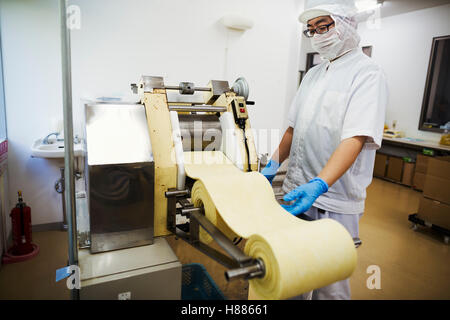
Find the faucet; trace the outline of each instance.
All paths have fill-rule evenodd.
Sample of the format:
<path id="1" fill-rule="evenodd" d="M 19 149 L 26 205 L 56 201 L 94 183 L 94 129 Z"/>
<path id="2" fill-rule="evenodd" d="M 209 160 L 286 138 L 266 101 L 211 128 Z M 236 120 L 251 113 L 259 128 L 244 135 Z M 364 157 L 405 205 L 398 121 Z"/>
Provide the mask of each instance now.
<path id="1" fill-rule="evenodd" d="M 43 139 L 42 144 L 50 144 L 49 139 L 49 137 L 52 137 L 50 136 L 55 135 L 57 137 L 59 134 L 59 132 L 55 132 L 51 133 L 48 135 Z"/>
<path id="2" fill-rule="evenodd" d="M 52 135 L 58 136 L 61 134 L 58 132 L 53 132 L 48 135 L 43 139 L 42 144 L 52 144 L 49 141 L 49 137 L 53 136 Z M 81 137 L 80 139 L 79 135 L 75 135 L 74 139 L 74 143 L 76 144 L 81 143 Z M 57 141 L 64 141 L 64 139 L 57 139 Z"/>

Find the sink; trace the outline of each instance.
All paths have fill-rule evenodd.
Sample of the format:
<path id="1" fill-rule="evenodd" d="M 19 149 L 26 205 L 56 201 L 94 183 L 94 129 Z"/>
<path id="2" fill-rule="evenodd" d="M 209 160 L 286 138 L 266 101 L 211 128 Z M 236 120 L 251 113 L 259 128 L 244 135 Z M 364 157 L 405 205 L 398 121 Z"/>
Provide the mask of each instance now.
<path id="1" fill-rule="evenodd" d="M 57 141 L 53 143 L 47 144 L 42 143 L 43 139 L 37 139 L 33 144 L 31 149 L 32 153 L 32 157 L 47 158 L 64 158 L 64 151 L 65 153 L 64 145 L 64 141 Z M 73 145 L 74 147 L 74 157 L 78 157 L 83 156 L 84 152 L 83 145 L 82 143 L 77 143 Z"/>

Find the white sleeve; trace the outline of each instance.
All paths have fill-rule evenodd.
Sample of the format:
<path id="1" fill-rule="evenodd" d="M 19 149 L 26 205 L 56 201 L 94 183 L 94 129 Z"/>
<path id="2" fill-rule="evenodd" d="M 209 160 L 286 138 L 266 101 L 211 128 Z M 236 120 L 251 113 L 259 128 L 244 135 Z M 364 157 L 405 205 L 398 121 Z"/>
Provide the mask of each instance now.
<path id="1" fill-rule="evenodd" d="M 356 78 L 352 86 L 349 103 L 344 120 L 341 140 L 357 136 L 368 136 L 364 148 L 369 149 L 379 149 L 382 141 L 388 95 L 387 81 L 381 69 L 375 67 L 367 70 Z"/>
<path id="2" fill-rule="evenodd" d="M 300 108 L 299 103 L 299 98 L 301 87 L 301 85 L 299 89 L 298 89 L 296 94 L 290 106 L 288 113 L 287 122 L 288 126 L 294 128 L 295 126 L 296 121 L 299 108 Z"/>

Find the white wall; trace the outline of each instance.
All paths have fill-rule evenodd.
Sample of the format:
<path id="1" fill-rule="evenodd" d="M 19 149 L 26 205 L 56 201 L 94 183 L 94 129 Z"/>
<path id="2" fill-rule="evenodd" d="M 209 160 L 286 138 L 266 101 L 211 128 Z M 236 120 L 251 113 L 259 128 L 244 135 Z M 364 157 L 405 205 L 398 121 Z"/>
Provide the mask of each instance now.
<path id="1" fill-rule="evenodd" d="M 381 19 L 380 29 L 370 29 L 366 23 L 360 24 L 360 32 L 362 40 L 361 45 L 373 45 L 372 56 L 383 68 L 387 76 L 390 93 L 390 100 L 386 115 L 386 123 L 391 126 L 393 120 L 397 120 L 397 128 L 404 131 L 410 137 L 437 141 L 441 138 L 439 134 L 418 130 L 423 97 L 433 37 L 450 35 L 450 5 L 440 6 L 406 13 Z"/>
<path id="2" fill-rule="evenodd" d="M 81 29 L 72 31 L 74 100 L 77 104 L 82 97 L 96 94 L 129 92 L 129 85 L 138 81 L 141 75 L 162 75 L 167 84 L 177 84 L 181 81 L 191 81 L 203 87 L 211 79 L 225 79 L 232 84 L 237 77 L 244 76 L 250 84 L 250 99 L 256 101 L 257 105 L 249 108 L 253 127 L 262 129 L 279 128 L 283 126 L 285 108 L 295 93 L 296 87 L 299 37 L 301 26 L 296 20 L 302 1 L 293 0 L 280 2 L 255 0 L 241 1 L 200 0 L 190 1 L 162 0 L 150 1 L 140 0 L 130 1 L 120 0 L 106 1 L 76 0 L 71 2 L 81 8 Z M 253 20 L 255 26 L 246 32 L 229 31 L 218 21 L 225 13 L 238 13 Z M 227 67 L 225 54 L 228 45 Z"/>
<path id="3" fill-rule="evenodd" d="M 180 81 L 190 81 L 202 86 L 212 79 L 225 79 L 231 83 L 239 76 L 245 76 L 250 85 L 250 99 L 256 101 L 257 106 L 249 106 L 252 126 L 259 129 L 284 129 L 284 118 L 286 109 L 296 91 L 300 27 L 296 19 L 303 4 L 301 0 L 278 1 L 262 0 L 239 1 L 201 0 L 184 1 L 180 0 L 75 0 L 69 2 L 81 8 L 81 30 L 72 30 L 72 63 L 74 118 L 78 120 L 82 111 L 80 99 L 87 96 L 128 93 L 130 83 L 138 81 L 141 75 L 163 75 L 167 84 L 176 84 Z M 60 196 L 53 189 L 54 182 L 59 176 L 58 163 L 42 159 L 30 158 L 30 147 L 34 140 L 44 136 L 55 128 L 56 119 L 62 119 L 62 107 L 58 0 L 1 0 L 1 28 L 3 43 L 8 131 L 10 143 L 9 164 L 10 190 L 10 206 L 14 205 L 16 191 L 22 188 L 26 202 L 32 207 L 33 225 L 62 221 Z M 229 32 L 217 21 L 226 13 L 240 13 L 254 20 L 254 28 L 243 33 L 233 31 Z M 228 43 L 228 63 L 225 69 L 225 49 Z M 76 124 L 75 133 L 82 129 Z"/>
<path id="4" fill-rule="evenodd" d="M 5 87 L 6 113 L 9 143 L 8 164 L 9 188 L 9 203 L 6 220 L 8 233 L 10 229 L 9 211 L 17 201 L 17 190 L 22 190 L 25 202 L 32 207 L 32 224 L 38 224 L 62 221 L 62 211 L 60 197 L 53 189 L 53 184 L 59 174 L 58 161 L 48 161 L 43 159 L 31 158 L 30 147 L 35 139 L 45 136 L 51 129 L 54 119 L 62 118 L 59 27 L 57 14 L 58 10 L 56 1 L 25 1 L 1 0 L 1 24 Z"/>

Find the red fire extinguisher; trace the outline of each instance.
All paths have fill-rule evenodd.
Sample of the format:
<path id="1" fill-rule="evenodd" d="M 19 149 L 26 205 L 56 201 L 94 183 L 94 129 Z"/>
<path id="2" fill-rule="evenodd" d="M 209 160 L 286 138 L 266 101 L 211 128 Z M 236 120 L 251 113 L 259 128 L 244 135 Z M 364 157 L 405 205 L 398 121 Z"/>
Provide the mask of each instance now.
<path id="1" fill-rule="evenodd" d="M 12 222 L 13 246 L 10 252 L 14 255 L 25 255 L 30 253 L 33 251 L 32 238 L 31 211 L 31 209 L 23 200 L 21 191 L 18 191 L 18 202 L 15 208 L 13 208 L 10 215 Z"/>
<path id="2" fill-rule="evenodd" d="M 22 192 L 18 191 L 18 202 L 15 208 L 13 208 L 10 215 L 12 222 L 13 245 L 4 254 L 2 258 L 2 263 L 7 264 L 25 261 L 34 257 L 39 253 L 39 245 L 32 243 L 31 208 L 22 200 Z"/>

